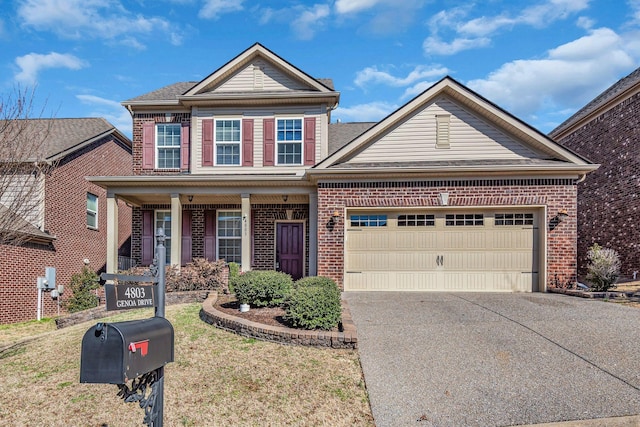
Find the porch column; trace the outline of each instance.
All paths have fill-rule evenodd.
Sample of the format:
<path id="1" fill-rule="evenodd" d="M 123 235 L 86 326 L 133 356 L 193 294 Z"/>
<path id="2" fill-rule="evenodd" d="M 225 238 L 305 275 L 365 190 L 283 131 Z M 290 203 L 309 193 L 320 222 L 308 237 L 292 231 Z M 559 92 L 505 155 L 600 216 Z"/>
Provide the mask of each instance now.
<path id="1" fill-rule="evenodd" d="M 241 245 L 242 245 L 241 252 L 241 271 L 249 271 L 251 268 L 251 211 L 250 194 L 244 193 L 241 196 L 241 212 L 242 222 Z"/>
<path id="2" fill-rule="evenodd" d="M 317 276 L 317 240 L 318 214 L 317 193 L 311 193 L 309 196 L 309 259 L 309 276 Z"/>
<path id="3" fill-rule="evenodd" d="M 107 247 L 106 260 L 106 273 L 116 273 L 118 268 L 118 206 L 117 199 L 113 193 L 107 192 L 107 230 L 106 243 Z M 98 260 L 90 260 L 94 262 Z"/>
<path id="4" fill-rule="evenodd" d="M 171 264 L 177 265 L 180 270 L 181 260 L 181 248 L 182 238 L 181 234 L 182 228 L 182 205 L 180 199 L 180 195 L 176 193 L 171 193 L 171 226 L 170 235 L 171 251 L 170 255 L 171 259 Z"/>

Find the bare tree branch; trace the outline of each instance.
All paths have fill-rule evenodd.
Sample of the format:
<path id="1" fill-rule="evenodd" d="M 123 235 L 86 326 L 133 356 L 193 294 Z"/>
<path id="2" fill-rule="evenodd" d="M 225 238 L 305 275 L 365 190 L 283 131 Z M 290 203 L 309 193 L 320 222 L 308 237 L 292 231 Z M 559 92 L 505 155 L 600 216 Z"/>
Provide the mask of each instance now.
<path id="1" fill-rule="evenodd" d="M 35 96 L 35 89 L 28 90 L 17 87 L 0 98 L 0 244 L 21 244 L 28 240 L 44 236 L 44 178 L 51 173 L 56 165 L 47 160 L 49 137 L 52 120 L 43 119 L 39 116 L 33 116 Z"/>

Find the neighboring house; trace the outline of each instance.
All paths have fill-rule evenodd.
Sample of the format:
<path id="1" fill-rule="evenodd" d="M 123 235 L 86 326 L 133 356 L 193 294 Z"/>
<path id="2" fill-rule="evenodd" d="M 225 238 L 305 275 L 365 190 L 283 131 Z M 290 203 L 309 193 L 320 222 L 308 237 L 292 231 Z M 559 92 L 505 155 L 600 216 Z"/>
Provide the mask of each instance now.
<path id="1" fill-rule="evenodd" d="M 47 129 L 44 159 L 54 167 L 48 174 L 38 174 L 42 190 L 32 199 L 35 214 L 17 219 L 14 225 L 25 238 L 18 244 L 0 245 L 0 324 L 35 319 L 37 314 L 37 277 L 45 275 L 45 267 L 56 267 L 56 284 L 68 285 L 72 275 L 81 271 L 85 259 L 89 259 L 92 269 L 104 270 L 106 262 L 107 234 L 107 195 L 104 189 L 86 180 L 87 175 L 119 175 L 130 174 L 132 170 L 131 140 L 102 118 L 79 118 L 75 119 L 29 119 L 29 126 L 39 126 Z M 118 229 L 113 228 L 116 251 L 121 250 L 123 255 L 129 255 L 131 211 L 123 202 L 118 202 L 119 220 Z M 42 316 L 49 317 L 57 315 L 57 304 L 45 293 Z M 0 206 L 1 215 L 12 215 L 4 206 Z M 68 297 L 69 289 L 67 285 L 63 297 Z"/>
<path id="2" fill-rule="evenodd" d="M 640 67 L 603 92 L 550 133 L 551 137 L 567 148 L 600 164 L 600 168 L 578 185 L 578 265 L 581 276 L 586 273 L 586 256 L 589 248 L 595 243 L 618 251 L 621 259 L 621 274 L 632 278 L 634 272 L 640 272 L 640 85 Z"/>
<path id="3" fill-rule="evenodd" d="M 91 181 L 108 189 L 109 196 L 133 204 L 132 255 L 143 265 L 151 262 L 155 245 L 154 230 L 162 226 L 168 236 L 167 253 L 169 264 L 184 264 L 196 256 L 238 262 L 242 269 L 278 269 L 294 276 L 319 275 L 333 278 L 345 291 L 362 290 L 543 291 L 550 285 L 564 285 L 576 281 L 576 183 L 596 167 L 447 76 L 378 123 L 331 123 L 331 111 L 337 107 L 340 95 L 328 80 L 315 79 L 257 43 L 199 82 L 177 83 L 122 103 L 133 115 L 134 176 L 92 177 Z M 109 203 L 108 216 L 116 217 L 115 203 Z M 114 254 L 117 248 L 112 241 L 108 250 Z"/>

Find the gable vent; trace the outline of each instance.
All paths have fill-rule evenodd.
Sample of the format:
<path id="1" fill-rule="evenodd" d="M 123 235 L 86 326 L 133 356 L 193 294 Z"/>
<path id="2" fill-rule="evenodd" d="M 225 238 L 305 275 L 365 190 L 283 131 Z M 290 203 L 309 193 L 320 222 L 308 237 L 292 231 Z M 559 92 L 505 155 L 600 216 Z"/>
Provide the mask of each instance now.
<path id="1" fill-rule="evenodd" d="M 436 148 L 450 148 L 450 114 L 444 115 L 436 115 Z"/>
<path id="2" fill-rule="evenodd" d="M 263 68 L 259 65 L 254 65 L 253 71 L 254 73 L 254 90 L 263 90 L 264 86 L 264 75 Z"/>

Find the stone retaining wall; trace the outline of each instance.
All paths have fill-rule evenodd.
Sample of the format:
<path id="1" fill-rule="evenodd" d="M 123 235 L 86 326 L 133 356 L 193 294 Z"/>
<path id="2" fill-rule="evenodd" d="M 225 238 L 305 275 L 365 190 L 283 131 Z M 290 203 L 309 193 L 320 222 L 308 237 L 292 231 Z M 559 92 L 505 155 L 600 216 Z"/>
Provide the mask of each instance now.
<path id="1" fill-rule="evenodd" d="M 214 306 L 217 300 L 217 294 L 213 291 L 204 302 L 200 314 L 200 318 L 207 323 L 242 336 L 283 344 L 321 347 L 357 349 L 357 332 L 346 301 L 342 300 L 342 332 L 314 330 L 305 330 L 266 325 L 250 321 L 216 310 Z"/>

